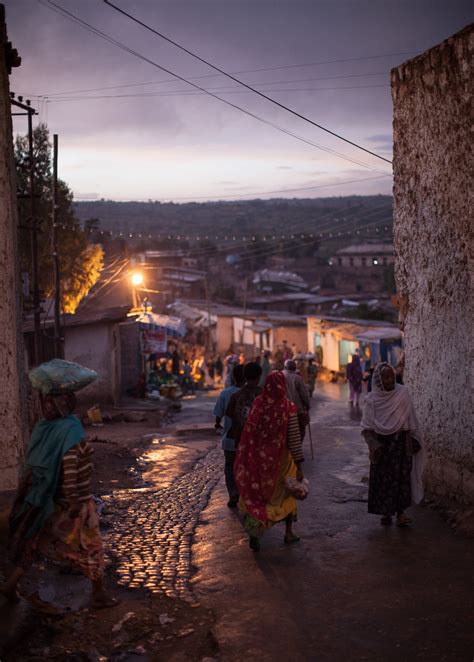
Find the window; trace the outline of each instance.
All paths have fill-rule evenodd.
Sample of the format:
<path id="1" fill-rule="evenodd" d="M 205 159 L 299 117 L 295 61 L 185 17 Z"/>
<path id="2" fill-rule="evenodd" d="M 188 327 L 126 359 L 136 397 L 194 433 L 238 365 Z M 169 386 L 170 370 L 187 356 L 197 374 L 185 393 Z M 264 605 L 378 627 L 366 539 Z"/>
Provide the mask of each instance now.
<path id="1" fill-rule="evenodd" d="M 352 266 L 350 267 L 354 266 L 354 259 L 355 258 L 351 257 L 349 259 L 349 266 Z"/>
<path id="2" fill-rule="evenodd" d="M 341 266 L 342 266 L 343 261 L 341 257 L 339 257 L 338 259 L 337 257 L 338 265 Z"/>
<path id="3" fill-rule="evenodd" d="M 367 264 L 367 259 L 366 257 L 362 257 L 361 260 L 362 266 L 366 266 Z"/>

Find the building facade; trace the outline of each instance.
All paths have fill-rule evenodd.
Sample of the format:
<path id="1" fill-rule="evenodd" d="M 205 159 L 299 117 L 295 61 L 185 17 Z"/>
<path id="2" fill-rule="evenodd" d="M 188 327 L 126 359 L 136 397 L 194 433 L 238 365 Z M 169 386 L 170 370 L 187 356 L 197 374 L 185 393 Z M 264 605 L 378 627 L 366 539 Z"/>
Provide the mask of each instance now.
<path id="1" fill-rule="evenodd" d="M 472 387 L 474 352 L 472 225 L 472 158 L 468 149 L 471 139 L 474 31 L 471 25 L 434 48 L 392 70 L 391 80 L 394 109 L 394 181 L 396 276 L 401 318 L 405 329 L 405 379 L 413 395 L 428 452 L 425 480 L 430 491 L 466 503 L 474 503 L 474 443 Z"/>
<path id="2" fill-rule="evenodd" d="M 2 432 L 0 436 L 0 492 L 16 489 L 19 469 L 24 449 L 26 430 L 25 426 L 23 346 L 20 324 L 21 320 L 19 270 L 17 255 L 17 208 L 15 166 L 14 162 L 10 97 L 8 70 L 12 63 L 9 53 L 5 21 L 4 5 L 0 5 L 0 280 L 2 284 L 2 295 L 0 299 L 0 356 L 2 367 L 0 374 L 0 426 Z"/>

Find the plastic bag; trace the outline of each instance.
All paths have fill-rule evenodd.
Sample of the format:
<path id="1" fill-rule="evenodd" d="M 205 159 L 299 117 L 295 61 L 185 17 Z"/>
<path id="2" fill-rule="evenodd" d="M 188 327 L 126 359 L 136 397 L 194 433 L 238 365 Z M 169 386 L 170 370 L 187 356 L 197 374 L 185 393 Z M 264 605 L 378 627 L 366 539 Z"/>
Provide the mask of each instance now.
<path id="1" fill-rule="evenodd" d="M 309 490 L 309 483 L 307 479 L 303 479 L 300 483 L 296 478 L 288 477 L 285 480 L 285 485 L 287 490 L 291 496 L 298 500 L 304 500 L 308 496 Z"/>
<path id="2" fill-rule="evenodd" d="M 98 378 L 98 374 L 94 371 L 84 367 L 76 363 L 67 361 L 60 359 L 54 359 L 44 363 L 31 370 L 29 376 L 33 388 L 40 391 L 44 395 L 58 395 L 70 391 L 77 391 L 85 387 Z"/>

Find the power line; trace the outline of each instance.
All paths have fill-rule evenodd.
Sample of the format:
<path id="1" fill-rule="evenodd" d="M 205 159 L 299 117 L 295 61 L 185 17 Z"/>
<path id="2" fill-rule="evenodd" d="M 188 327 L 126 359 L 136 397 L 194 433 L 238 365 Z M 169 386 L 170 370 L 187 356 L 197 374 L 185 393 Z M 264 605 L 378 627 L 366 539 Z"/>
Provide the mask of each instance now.
<path id="1" fill-rule="evenodd" d="M 308 118 L 302 114 L 270 97 L 253 87 L 206 60 L 167 36 L 161 33 L 124 10 L 110 2 L 110 0 L 103 0 L 106 4 L 115 10 L 169 43 L 225 76 L 237 83 L 245 87 L 259 96 L 283 109 L 306 122 L 335 137 L 367 153 L 388 163 L 392 162 L 380 155 L 354 142 L 318 123 Z"/>
<path id="2" fill-rule="evenodd" d="M 307 230 L 309 224 L 300 225 L 300 230 L 298 227 L 291 227 L 288 234 L 281 235 L 279 239 L 272 239 L 277 241 L 282 240 L 289 240 L 294 241 L 295 237 L 304 231 L 308 236 L 308 240 L 310 243 L 322 238 L 324 233 L 328 232 L 337 221 L 334 217 L 334 214 L 340 214 L 340 210 L 333 210 L 319 218 L 317 223 L 312 230 Z M 354 211 L 354 215 L 349 218 L 344 218 L 341 226 L 334 226 L 334 233 L 343 231 L 349 227 L 353 227 L 354 221 L 361 221 L 360 216 L 367 218 L 376 213 L 391 211 L 391 206 L 384 205 L 371 210 L 366 209 Z M 246 241 L 238 241 L 236 244 L 232 239 L 232 250 L 246 248 L 252 245 L 251 234 L 249 238 L 250 244 Z M 207 247 L 197 251 L 192 251 L 192 256 L 204 256 L 212 254 L 215 249 Z M 377 224 L 381 219 L 374 219 Z M 263 250 L 261 247 L 257 250 Z M 383 222 L 387 222 L 386 218 Z M 275 236 L 270 233 L 270 236 Z M 266 242 L 266 239 L 261 240 Z M 328 217 L 333 216 L 333 218 Z"/>
<path id="3" fill-rule="evenodd" d="M 215 94 L 196 84 L 189 81 L 181 75 L 175 73 L 134 50 L 106 34 L 72 13 L 56 4 L 51 0 L 46 5 L 46 0 L 38 0 L 38 2 L 49 9 L 66 17 L 90 32 L 143 61 L 173 76 L 210 96 L 256 120 L 279 131 L 291 136 L 300 141 L 343 159 L 361 166 L 376 172 L 386 173 L 368 164 L 359 161 L 316 143 L 261 117 L 250 111 Z"/>
<path id="4" fill-rule="evenodd" d="M 278 67 L 272 67 L 249 69 L 230 72 L 235 75 L 260 72 L 277 71 L 282 69 L 301 68 L 330 64 L 352 62 L 385 58 L 390 57 L 409 55 L 413 55 L 414 51 L 403 52 L 382 54 L 334 60 L 328 60 L 310 63 L 302 63 L 298 64 L 282 65 Z M 75 90 L 57 93 L 51 93 L 44 95 L 50 97 L 87 92 L 91 92 L 132 87 L 137 87 L 147 85 L 163 84 L 173 82 L 175 82 L 175 78 L 158 81 L 145 81 L 138 83 L 131 83 L 82 89 Z M 222 74 L 205 74 L 203 75 L 189 77 L 189 80 L 196 80 L 214 78 L 218 78 Z M 38 95 L 32 94 L 28 96 L 36 96 Z"/>
<path id="5" fill-rule="evenodd" d="M 61 97 L 37 97 L 43 99 L 48 103 L 59 103 L 67 101 L 76 101 L 97 100 L 121 98 L 144 98 L 167 97 L 192 96 L 203 96 L 203 93 L 191 90 L 175 90 L 167 91 L 142 93 L 122 94 L 96 95 L 79 96 L 75 97 L 71 96 Z M 382 88 L 389 89 L 389 84 L 374 84 L 372 85 L 342 86 L 334 87 L 300 88 L 278 88 L 270 90 L 273 92 L 307 92 L 349 90 L 359 89 Z M 240 94 L 250 94 L 251 92 L 245 89 L 241 90 L 233 89 L 234 90 L 223 91 L 220 93 L 225 95 Z M 26 95 L 30 97 L 35 95 Z"/>
<path id="6" fill-rule="evenodd" d="M 167 200 L 173 201 L 180 200 L 196 200 L 200 199 L 207 200 L 229 198 L 233 199 L 236 198 L 253 196 L 258 197 L 265 195 L 272 195 L 291 192 L 300 192 L 355 183 L 378 180 L 387 177 L 391 177 L 391 173 L 374 177 L 362 178 L 358 179 L 319 185 L 314 186 L 275 190 L 263 192 L 255 192 L 235 194 L 226 194 L 218 196 L 195 196 L 167 198 L 161 198 L 160 201 Z M 149 197 L 147 198 L 128 200 L 125 201 L 136 202 L 151 200 L 155 198 Z M 86 198 L 81 201 L 87 201 L 96 202 L 95 200 L 91 200 Z M 75 197 L 75 200 L 80 200 L 80 198 Z"/>
<path id="7" fill-rule="evenodd" d="M 313 78 L 293 79 L 277 81 L 254 82 L 253 85 L 258 86 L 265 86 L 277 84 L 281 84 L 335 80 L 353 78 L 363 78 L 383 75 L 387 75 L 386 71 L 381 72 L 375 72 L 319 77 Z M 139 87 L 145 85 L 153 85 L 173 83 L 176 82 L 174 78 L 160 81 L 120 85 L 76 90 L 59 93 L 51 93 L 38 96 L 49 98 L 59 97 L 76 94 L 131 87 Z M 206 88 L 209 90 L 232 89 L 236 89 L 238 86 L 215 86 Z M 187 80 L 196 80 L 209 76 L 191 76 Z M 213 74 L 212 77 L 218 76 L 218 74 Z"/>
<path id="8" fill-rule="evenodd" d="M 350 213 L 349 217 L 335 218 L 335 214 L 340 216 L 342 209 L 334 209 L 317 218 L 313 228 L 308 231 L 308 222 L 301 223 L 296 226 L 287 225 L 291 229 L 283 234 L 278 234 L 282 230 L 266 233 L 261 237 L 262 241 L 269 241 L 294 240 L 296 236 L 305 233 L 313 240 L 323 238 L 324 233 L 328 231 L 330 236 L 336 236 L 349 227 L 357 228 L 357 224 L 362 218 L 366 219 L 376 214 L 392 211 L 392 205 L 384 204 L 371 209 L 356 209 L 344 211 L 344 215 Z M 181 240 L 191 241 L 193 237 L 186 234 L 173 236 L 164 230 L 156 235 L 145 232 L 121 232 L 114 234 L 119 237 L 139 238 L 148 239 Z M 249 248 L 256 239 L 256 235 L 249 233 L 247 242 L 245 235 L 239 239 L 231 232 L 227 232 L 220 240 L 229 242 L 233 250 Z M 203 257 L 214 252 L 214 247 L 207 246 L 197 249 L 188 248 L 193 256 Z M 211 237 L 205 234 L 201 236 L 203 240 L 211 240 L 214 233 L 210 233 Z M 104 231 L 110 236 L 115 236 L 112 232 Z M 200 236 L 194 237 L 199 242 Z M 377 224 L 380 219 L 374 219 Z M 392 217 L 383 221 L 392 220 Z M 214 238 L 218 241 L 219 237 Z"/>

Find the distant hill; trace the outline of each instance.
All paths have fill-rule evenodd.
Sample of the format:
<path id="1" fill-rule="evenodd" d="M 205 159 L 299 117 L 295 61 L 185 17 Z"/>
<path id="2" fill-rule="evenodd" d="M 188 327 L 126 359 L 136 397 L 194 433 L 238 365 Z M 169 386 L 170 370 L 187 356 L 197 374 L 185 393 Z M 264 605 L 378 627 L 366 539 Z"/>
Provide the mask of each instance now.
<path id="1" fill-rule="evenodd" d="M 233 201 L 223 201 L 181 204 L 153 202 L 121 202 L 106 200 L 75 202 L 75 208 L 78 218 L 83 222 L 89 219 L 100 219 L 100 229 L 116 233 L 148 233 L 154 235 L 190 235 L 190 241 L 197 235 L 220 235 L 236 233 L 252 235 L 294 231 L 299 233 L 316 232 L 322 229 L 334 228 L 334 236 L 328 247 L 329 251 L 340 245 L 347 244 L 347 240 L 339 241 L 341 237 L 357 239 L 357 235 L 348 234 L 347 229 L 357 232 L 357 228 L 364 228 L 363 240 L 375 237 L 382 239 L 391 239 L 392 219 L 392 196 L 375 195 L 371 196 L 354 196 L 308 199 L 284 199 Z"/>

